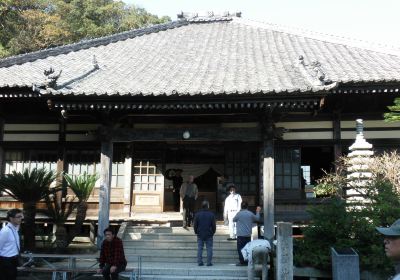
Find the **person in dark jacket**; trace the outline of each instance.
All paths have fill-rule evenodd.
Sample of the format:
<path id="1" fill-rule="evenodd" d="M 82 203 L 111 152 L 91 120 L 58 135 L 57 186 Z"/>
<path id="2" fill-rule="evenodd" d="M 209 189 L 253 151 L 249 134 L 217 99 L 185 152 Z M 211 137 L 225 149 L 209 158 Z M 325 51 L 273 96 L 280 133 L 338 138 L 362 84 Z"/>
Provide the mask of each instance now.
<path id="1" fill-rule="evenodd" d="M 99 267 L 98 273 L 102 273 L 105 280 L 118 280 L 118 275 L 120 272 L 125 270 L 127 263 L 124 252 L 123 244 L 120 238 L 116 237 L 114 231 L 110 228 L 106 228 L 104 231 L 105 240 L 103 241 L 100 254 Z"/>
<path id="2" fill-rule="evenodd" d="M 202 259 L 202 255 L 204 244 L 206 244 L 207 252 L 207 266 L 212 266 L 213 235 L 214 235 L 216 231 L 216 227 L 215 216 L 209 209 L 209 201 L 202 201 L 202 209 L 197 212 L 194 219 L 194 231 L 197 236 L 198 249 L 197 256 L 198 265 L 203 266 L 204 264 Z"/>
<path id="3" fill-rule="evenodd" d="M 182 170 L 183 169 L 169 169 L 165 172 L 165 176 L 167 180 L 172 180 L 173 184 L 173 195 L 174 211 L 179 213 L 180 209 L 180 188 L 183 183 Z"/>

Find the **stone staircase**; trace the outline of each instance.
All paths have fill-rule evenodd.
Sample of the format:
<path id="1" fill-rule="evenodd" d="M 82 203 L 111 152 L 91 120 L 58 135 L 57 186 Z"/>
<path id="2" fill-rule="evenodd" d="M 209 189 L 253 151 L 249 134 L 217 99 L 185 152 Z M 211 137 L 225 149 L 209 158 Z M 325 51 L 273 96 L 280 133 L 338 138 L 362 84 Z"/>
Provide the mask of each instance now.
<path id="1" fill-rule="evenodd" d="M 153 226 L 134 226 L 128 225 L 119 231 L 119 236 L 123 239 L 125 251 L 128 259 L 128 267 L 136 261 L 135 255 L 140 255 L 142 259 L 142 279 L 157 279 L 161 280 L 166 279 L 186 279 L 191 280 L 195 279 L 220 280 L 228 279 L 235 280 L 243 280 L 247 279 L 247 267 L 238 267 L 234 265 L 238 262 L 236 247 L 236 241 L 227 241 L 228 232 L 226 227 L 218 225 L 216 233 L 214 237 L 213 256 L 213 266 L 209 267 L 205 266 L 199 267 L 197 264 L 197 238 L 193 231 L 193 227 L 186 230 L 181 227 Z M 204 247 L 203 254 L 203 261 L 206 262 L 206 250 Z"/>

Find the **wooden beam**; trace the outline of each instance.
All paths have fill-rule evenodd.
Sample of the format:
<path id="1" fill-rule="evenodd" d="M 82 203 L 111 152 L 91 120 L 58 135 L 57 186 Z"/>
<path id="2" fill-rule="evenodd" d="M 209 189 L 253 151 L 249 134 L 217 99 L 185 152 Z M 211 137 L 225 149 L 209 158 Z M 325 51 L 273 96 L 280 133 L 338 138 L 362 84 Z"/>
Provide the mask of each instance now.
<path id="1" fill-rule="evenodd" d="M 97 246 L 100 250 L 104 237 L 103 231 L 109 226 L 110 206 L 111 185 L 112 173 L 113 144 L 112 141 L 104 141 L 101 143 L 100 176 L 99 205 L 99 211 L 97 241 Z"/>
<path id="2" fill-rule="evenodd" d="M 190 138 L 185 141 L 211 141 L 209 140 L 218 141 L 262 141 L 261 133 L 259 128 L 227 128 L 215 127 L 213 128 L 172 128 L 150 129 L 133 129 L 125 128 L 109 129 L 105 132 L 103 128 L 100 134 L 103 136 L 106 134 L 111 137 L 113 142 L 151 141 L 178 141 L 183 140 L 183 132 L 187 130 L 190 134 Z"/>

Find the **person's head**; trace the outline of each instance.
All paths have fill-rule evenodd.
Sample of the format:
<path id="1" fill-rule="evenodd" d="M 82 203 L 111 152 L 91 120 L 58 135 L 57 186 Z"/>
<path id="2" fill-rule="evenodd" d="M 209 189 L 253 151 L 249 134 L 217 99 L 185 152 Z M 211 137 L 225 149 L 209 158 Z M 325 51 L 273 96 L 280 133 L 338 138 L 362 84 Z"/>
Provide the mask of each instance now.
<path id="1" fill-rule="evenodd" d="M 207 200 L 203 200 L 205 201 L 202 201 L 201 208 L 204 209 L 209 209 L 209 202 Z"/>
<path id="2" fill-rule="evenodd" d="M 11 210 L 7 211 L 7 217 L 6 215 L 7 221 L 8 221 L 15 226 L 17 226 L 21 224 L 24 217 L 23 214 L 22 210 L 18 209 L 19 208 L 15 208 L 13 209 L 9 209 Z"/>
<path id="3" fill-rule="evenodd" d="M 181 176 L 181 175 L 183 171 L 182 169 L 175 169 L 175 176 Z"/>
<path id="4" fill-rule="evenodd" d="M 231 194 L 235 194 L 236 193 L 236 189 L 235 185 L 231 185 L 230 187 L 229 185 L 229 193 Z"/>
<path id="5" fill-rule="evenodd" d="M 384 236 L 384 240 L 385 250 L 386 256 L 394 260 L 400 261 L 400 219 L 398 219 L 389 227 L 376 227 L 376 230 Z"/>
<path id="6" fill-rule="evenodd" d="M 241 209 L 248 209 L 248 203 L 245 201 L 244 200 L 241 204 Z"/>
<path id="7" fill-rule="evenodd" d="M 188 177 L 188 181 L 189 183 L 193 183 L 194 179 L 194 176 L 193 175 L 189 175 Z"/>
<path id="8" fill-rule="evenodd" d="M 112 241 L 115 236 L 115 233 L 113 229 L 111 228 L 107 228 L 103 231 L 104 233 L 105 240 L 110 241 Z"/>

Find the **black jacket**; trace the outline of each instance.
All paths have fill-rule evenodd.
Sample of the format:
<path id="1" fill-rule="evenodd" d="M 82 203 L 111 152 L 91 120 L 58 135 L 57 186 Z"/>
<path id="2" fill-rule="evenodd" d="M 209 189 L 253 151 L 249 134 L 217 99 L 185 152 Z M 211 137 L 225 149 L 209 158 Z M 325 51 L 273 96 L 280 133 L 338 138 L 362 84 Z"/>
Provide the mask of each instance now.
<path id="1" fill-rule="evenodd" d="M 194 231 L 200 239 L 205 240 L 211 237 L 215 234 L 216 230 L 216 227 L 215 216 L 211 211 L 203 209 L 201 209 L 195 214 L 194 221 Z"/>

